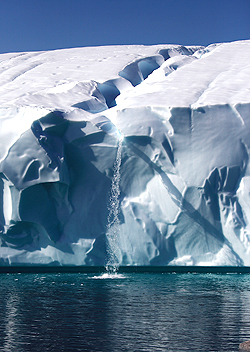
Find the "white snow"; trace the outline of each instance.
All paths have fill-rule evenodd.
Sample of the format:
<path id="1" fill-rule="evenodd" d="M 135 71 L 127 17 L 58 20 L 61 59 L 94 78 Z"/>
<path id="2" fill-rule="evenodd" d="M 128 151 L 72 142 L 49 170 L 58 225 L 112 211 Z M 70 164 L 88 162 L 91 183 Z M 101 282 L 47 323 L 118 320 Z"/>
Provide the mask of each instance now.
<path id="1" fill-rule="evenodd" d="M 44 264 L 105 265 L 107 258 L 107 238 L 108 200 L 119 137 L 123 136 L 120 189 L 119 262 L 123 265 L 250 265 L 250 168 L 249 164 L 250 128 L 250 40 L 228 43 L 213 44 L 206 48 L 175 45 L 90 47 L 41 52 L 12 53 L 0 55 L 0 264 Z"/>

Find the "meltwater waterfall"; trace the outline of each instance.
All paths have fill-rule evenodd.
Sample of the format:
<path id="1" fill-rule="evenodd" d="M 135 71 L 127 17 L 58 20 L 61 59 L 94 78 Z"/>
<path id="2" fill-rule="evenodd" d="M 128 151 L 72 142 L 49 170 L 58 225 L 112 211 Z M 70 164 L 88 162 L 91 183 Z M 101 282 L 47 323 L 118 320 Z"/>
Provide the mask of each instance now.
<path id="1" fill-rule="evenodd" d="M 119 224 L 120 226 L 119 217 L 119 206 L 120 184 L 120 176 L 121 156 L 123 137 L 119 137 L 116 158 L 114 164 L 114 172 L 111 187 L 109 200 L 108 207 L 108 218 L 107 231 L 106 235 L 108 244 L 107 245 L 107 255 L 106 270 L 109 272 L 117 272 L 119 265 L 119 244 L 118 246 L 119 238 Z"/>

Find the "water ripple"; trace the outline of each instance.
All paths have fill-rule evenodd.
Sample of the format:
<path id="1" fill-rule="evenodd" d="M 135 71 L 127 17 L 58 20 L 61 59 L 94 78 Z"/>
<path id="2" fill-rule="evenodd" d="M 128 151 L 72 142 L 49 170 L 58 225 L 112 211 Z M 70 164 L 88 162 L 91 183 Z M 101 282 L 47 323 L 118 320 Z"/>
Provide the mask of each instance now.
<path id="1" fill-rule="evenodd" d="M 213 352 L 229 352 L 238 351 L 239 343 L 250 339 L 250 275 L 181 274 L 177 275 L 167 274 L 129 274 L 123 275 L 118 273 L 111 274 L 107 273 L 94 276 L 93 274 L 21 274 L 1 275 L 0 306 L 0 352 L 16 351 L 20 352 L 33 351 L 76 351 L 101 352 L 134 351 Z"/>

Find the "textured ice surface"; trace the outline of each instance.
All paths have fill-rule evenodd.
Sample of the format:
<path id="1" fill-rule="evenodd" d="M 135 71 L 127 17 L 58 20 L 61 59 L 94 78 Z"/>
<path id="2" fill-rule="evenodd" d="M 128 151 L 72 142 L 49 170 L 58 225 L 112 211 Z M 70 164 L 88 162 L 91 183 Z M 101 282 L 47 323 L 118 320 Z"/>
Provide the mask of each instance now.
<path id="1" fill-rule="evenodd" d="M 121 265 L 250 265 L 250 167 L 249 163 L 250 131 L 250 40 L 230 43 L 214 44 L 206 48 L 175 45 L 137 46 L 114 46 L 70 49 L 42 52 L 0 54 L 0 251 L 1 265 L 18 264 L 48 264 L 105 265 L 107 258 L 108 204 L 119 137 L 124 136 L 121 152 L 119 210 L 119 233 L 116 254 Z"/>

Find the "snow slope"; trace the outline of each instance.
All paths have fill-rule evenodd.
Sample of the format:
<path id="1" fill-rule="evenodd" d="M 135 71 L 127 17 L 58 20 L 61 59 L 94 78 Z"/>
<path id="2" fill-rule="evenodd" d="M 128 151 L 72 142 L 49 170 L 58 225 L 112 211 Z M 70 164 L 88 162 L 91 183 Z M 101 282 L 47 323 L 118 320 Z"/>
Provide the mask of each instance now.
<path id="1" fill-rule="evenodd" d="M 250 167 L 249 163 L 250 129 L 250 40 L 229 43 L 213 44 L 206 48 L 175 45 L 137 46 L 112 46 L 68 49 L 44 52 L 12 53 L 0 54 L 0 252 L 1 264 L 104 265 L 107 258 L 107 226 L 109 197 L 119 137 L 123 135 L 120 176 L 118 258 L 121 265 L 250 265 Z"/>

